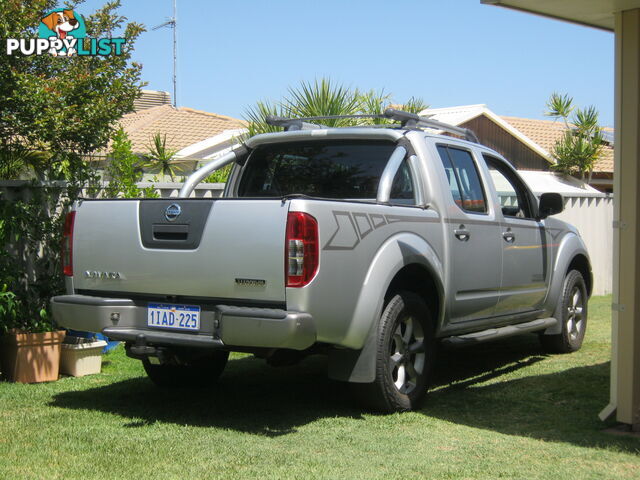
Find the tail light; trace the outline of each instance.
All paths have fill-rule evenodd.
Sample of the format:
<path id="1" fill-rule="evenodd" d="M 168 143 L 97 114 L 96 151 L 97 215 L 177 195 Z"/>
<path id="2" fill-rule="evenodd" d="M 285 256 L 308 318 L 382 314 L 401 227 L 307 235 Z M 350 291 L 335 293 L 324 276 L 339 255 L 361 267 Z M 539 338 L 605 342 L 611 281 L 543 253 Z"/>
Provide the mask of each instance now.
<path id="1" fill-rule="evenodd" d="M 318 227 L 316 219 L 307 213 L 299 212 L 289 212 L 287 219 L 285 247 L 285 265 L 286 287 L 302 287 L 308 284 L 314 277 L 317 272 L 319 263 L 318 231 Z"/>
<path id="2" fill-rule="evenodd" d="M 73 276 L 73 264 L 72 260 L 73 252 L 73 231 L 76 211 L 72 211 L 67 214 L 65 219 L 63 235 L 62 255 L 63 265 L 63 273 L 67 276 Z"/>

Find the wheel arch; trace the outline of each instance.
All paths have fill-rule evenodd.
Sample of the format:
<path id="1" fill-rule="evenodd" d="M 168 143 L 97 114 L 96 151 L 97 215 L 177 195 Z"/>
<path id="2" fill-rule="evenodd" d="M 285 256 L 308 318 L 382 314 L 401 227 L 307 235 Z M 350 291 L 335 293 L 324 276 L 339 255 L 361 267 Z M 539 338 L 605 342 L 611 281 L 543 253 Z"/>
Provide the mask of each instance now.
<path id="1" fill-rule="evenodd" d="M 586 285 L 588 297 L 591 297 L 593 289 L 593 277 L 590 263 L 588 258 L 582 253 L 579 253 L 574 256 L 569 265 L 565 273 L 566 276 L 571 270 L 575 270 L 579 271 L 582 275 Z"/>
<path id="2" fill-rule="evenodd" d="M 561 295 L 565 279 L 570 270 L 576 269 L 582 274 L 587 288 L 587 293 L 589 298 L 593 289 L 593 279 L 588 252 L 581 238 L 577 234 L 570 233 L 563 238 L 560 243 L 555 261 L 553 272 L 545 305 L 545 309 L 549 315 L 553 315 Z M 545 330 L 544 334 L 551 335 L 559 334 L 561 327 L 560 321 L 555 326 Z"/>
<path id="3" fill-rule="evenodd" d="M 432 309 L 436 325 L 440 324 L 443 313 L 444 299 L 443 268 L 439 258 L 432 246 L 416 234 L 402 233 L 388 240 L 379 250 L 372 262 L 366 277 L 355 308 L 351 327 L 345 338 L 345 344 L 353 348 L 337 348 L 332 350 L 329 356 L 329 375 L 332 379 L 361 383 L 373 382 L 375 376 L 375 344 L 379 319 L 390 295 L 399 290 L 407 290 L 419 294 Z"/>
<path id="4" fill-rule="evenodd" d="M 433 273 L 422 264 L 414 263 L 405 266 L 398 271 L 389 285 L 385 294 L 384 303 L 386 305 L 392 296 L 399 291 L 410 291 L 420 296 L 425 302 L 430 310 L 434 320 L 434 327 L 440 324 L 441 314 L 444 310 L 444 294 L 442 282 L 436 279 Z"/>

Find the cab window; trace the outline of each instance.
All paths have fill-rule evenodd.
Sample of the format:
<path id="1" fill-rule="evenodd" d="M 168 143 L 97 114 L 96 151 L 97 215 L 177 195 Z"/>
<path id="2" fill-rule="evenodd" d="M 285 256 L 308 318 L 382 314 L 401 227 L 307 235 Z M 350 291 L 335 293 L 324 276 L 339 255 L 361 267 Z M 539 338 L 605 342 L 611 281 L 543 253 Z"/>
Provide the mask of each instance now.
<path id="1" fill-rule="evenodd" d="M 525 218 L 534 219 L 533 209 L 531 204 L 531 200 L 526 188 L 520 179 L 514 174 L 512 170 L 505 165 L 499 160 L 488 155 L 483 155 L 486 162 L 495 187 L 502 212 L 505 217 Z"/>
<path id="2" fill-rule="evenodd" d="M 437 148 L 447 176 L 451 193 L 456 204 L 463 210 L 473 213 L 487 213 L 487 205 L 484 190 L 473 158 L 470 152 L 466 150 L 449 146 L 442 145 L 438 145 Z"/>
<path id="3" fill-rule="evenodd" d="M 291 194 L 303 194 L 308 196 L 335 199 L 351 199 L 375 201 L 380 178 L 389 159 L 397 145 L 389 141 L 355 140 L 316 140 L 312 141 L 259 145 L 249 156 L 238 189 L 238 197 L 280 197 Z"/>
<path id="4" fill-rule="evenodd" d="M 407 159 L 405 158 L 403 161 L 396 174 L 393 181 L 389 200 L 391 204 L 404 205 L 416 205 L 414 182 L 413 176 Z"/>

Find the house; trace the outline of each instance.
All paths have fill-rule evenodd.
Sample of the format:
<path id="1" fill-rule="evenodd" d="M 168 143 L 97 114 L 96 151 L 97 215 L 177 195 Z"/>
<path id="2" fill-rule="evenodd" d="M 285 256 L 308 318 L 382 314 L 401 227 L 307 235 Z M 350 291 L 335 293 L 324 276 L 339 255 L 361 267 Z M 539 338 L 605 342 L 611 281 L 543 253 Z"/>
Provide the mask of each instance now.
<path id="1" fill-rule="evenodd" d="M 551 152 L 556 141 L 561 138 L 566 128 L 562 121 L 530 119 L 497 115 L 483 104 L 427 109 L 419 113 L 442 122 L 471 129 L 474 131 L 481 143 L 504 155 L 518 170 L 550 171 L 554 161 Z M 602 156 L 595 166 L 590 185 L 603 192 L 611 192 L 613 187 L 613 142 L 611 129 L 606 129 L 607 137 L 612 139 L 604 147 Z"/>
<path id="2" fill-rule="evenodd" d="M 135 111 L 125 115 L 118 122 L 127 134 L 132 145 L 133 152 L 141 156 L 148 153 L 154 137 L 158 133 L 162 136 L 166 136 L 166 149 L 176 152 L 174 162 L 183 164 L 185 173 L 189 173 L 196 169 L 205 158 L 197 155 L 198 151 L 193 150 L 192 146 L 206 144 L 208 155 L 228 149 L 236 136 L 244 132 L 244 121 L 235 118 L 185 107 L 173 107 L 170 96 L 167 92 L 143 90 L 141 97 L 134 102 Z M 104 160 L 108 152 L 100 152 L 93 160 Z"/>

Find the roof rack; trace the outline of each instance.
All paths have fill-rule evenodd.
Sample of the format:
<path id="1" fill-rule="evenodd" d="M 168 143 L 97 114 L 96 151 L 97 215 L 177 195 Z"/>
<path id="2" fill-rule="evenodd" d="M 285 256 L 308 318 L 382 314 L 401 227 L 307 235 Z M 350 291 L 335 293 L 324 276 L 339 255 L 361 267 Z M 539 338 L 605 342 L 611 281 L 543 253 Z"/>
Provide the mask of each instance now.
<path id="1" fill-rule="evenodd" d="M 401 128 L 418 129 L 424 129 L 428 128 L 435 129 L 461 136 L 467 140 L 475 143 L 479 143 L 478 138 L 472 130 L 465 128 L 452 125 L 434 120 L 428 117 L 420 116 L 410 112 L 389 108 L 382 114 L 331 115 L 295 118 L 290 118 L 268 115 L 264 118 L 268 125 L 283 127 L 287 131 L 291 131 L 313 129 L 326 129 L 331 127 L 322 124 L 310 123 L 317 120 L 328 120 L 354 118 L 391 119 L 400 122 Z"/>
<path id="2" fill-rule="evenodd" d="M 402 122 L 402 127 L 415 128 L 430 128 L 440 130 L 462 136 L 464 138 L 469 141 L 476 143 L 480 143 L 477 137 L 473 131 L 467 128 L 460 127 L 437 121 L 427 117 L 420 116 L 416 114 L 404 111 L 387 108 L 384 114 L 387 118 L 391 118 Z"/>

